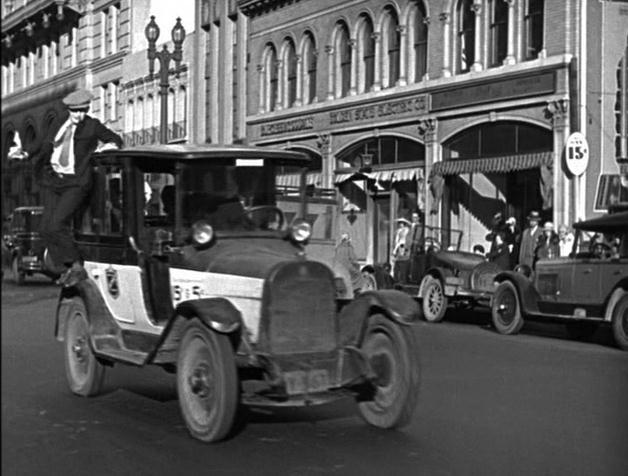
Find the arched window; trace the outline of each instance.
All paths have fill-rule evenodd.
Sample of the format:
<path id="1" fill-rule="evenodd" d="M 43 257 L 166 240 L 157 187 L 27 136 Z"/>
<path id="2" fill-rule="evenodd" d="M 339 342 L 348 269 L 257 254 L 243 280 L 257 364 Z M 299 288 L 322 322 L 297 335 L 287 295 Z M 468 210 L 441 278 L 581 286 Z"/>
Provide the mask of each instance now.
<path id="1" fill-rule="evenodd" d="M 365 15 L 362 19 L 359 30 L 358 43 L 358 52 L 360 60 L 358 65 L 359 69 L 358 74 L 358 93 L 366 92 L 370 91 L 374 83 L 375 48 L 375 41 L 373 33 L 373 25 L 371 19 Z"/>
<path id="2" fill-rule="evenodd" d="M 167 124 L 168 124 L 169 132 L 172 126 L 175 121 L 174 117 L 176 110 L 177 105 L 176 104 L 176 96 L 174 88 L 169 88 L 168 93 Z M 170 133 L 169 133 L 169 139 L 173 138 Z"/>
<path id="3" fill-rule="evenodd" d="M 306 34 L 302 52 L 302 56 L 304 68 L 303 81 L 303 103 L 308 104 L 314 102 L 316 97 L 317 77 L 317 58 L 315 41 L 311 33 L 307 32 Z"/>
<path id="4" fill-rule="evenodd" d="M 625 54 L 619 61 L 616 74 L 617 87 L 615 107 L 615 126 L 616 134 L 615 143 L 616 157 L 624 159 L 628 158 L 628 36 L 626 42 Z"/>
<path id="5" fill-rule="evenodd" d="M 336 84 L 335 93 L 336 97 L 343 97 L 347 96 L 350 88 L 351 76 L 351 47 L 349 39 L 349 32 L 346 24 L 341 23 L 338 29 L 337 33 L 335 49 L 336 49 Z"/>
<path id="6" fill-rule="evenodd" d="M 399 78 L 400 72 L 400 34 L 397 14 L 391 9 L 387 9 L 386 16 L 383 26 L 383 49 L 385 53 L 384 61 L 383 74 L 384 82 L 383 80 L 384 87 L 393 87 Z"/>
<path id="7" fill-rule="evenodd" d="M 126 112 L 125 124 L 125 128 L 127 132 L 131 132 L 134 131 L 134 102 L 132 99 L 128 101 L 128 106 Z"/>
<path id="8" fill-rule="evenodd" d="M 145 116 L 144 127 L 152 129 L 155 125 L 154 114 L 154 97 L 152 94 L 148 94 L 146 99 L 145 110 Z M 154 137 L 152 143 L 157 139 Z"/>
<path id="9" fill-rule="evenodd" d="M 175 138 L 183 138 L 186 136 L 187 101 L 187 91 L 184 85 L 181 85 L 178 90 L 177 95 L 177 106 L 175 118 Z"/>
<path id="10" fill-rule="evenodd" d="M 135 122 L 134 120 L 135 129 L 139 131 L 144 128 L 144 101 L 142 97 L 139 97 L 137 100 L 135 112 Z"/>
<path id="11" fill-rule="evenodd" d="M 284 88 L 284 107 L 292 107 L 296 100 L 297 67 L 297 62 L 293 40 L 288 40 L 284 46 L 284 53 L 283 58 L 284 72 L 283 79 L 285 87 Z"/>
<path id="12" fill-rule="evenodd" d="M 470 70 L 474 61 L 475 33 L 475 22 L 473 10 L 472 11 L 473 0 L 459 0 L 457 7 L 456 15 L 457 25 L 457 52 L 458 64 L 457 71 L 462 73 Z"/>
<path id="13" fill-rule="evenodd" d="M 539 53 L 543 48 L 543 34 L 544 12 L 544 0 L 527 0 L 527 8 L 525 16 L 525 59 L 533 59 L 537 58 Z"/>
<path id="14" fill-rule="evenodd" d="M 490 60 L 491 66 L 497 66 L 501 65 L 507 54 L 508 36 L 508 12 L 509 6 L 504 0 L 490 0 L 489 3 L 491 19 L 490 32 L 490 39 L 491 51 Z"/>
<path id="15" fill-rule="evenodd" d="M 275 111 L 277 104 L 278 80 L 278 68 L 276 52 L 274 47 L 272 44 L 267 46 L 264 63 L 264 90 L 266 94 L 265 100 L 264 102 L 266 111 Z"/>
<path id="16" fill-rule="evenodd" d="M 418 2 L 413 5 L 409 19 L 409 38 L 411 39 L 413 48 L 411 52 L 414 67 L 410 69 L 409 82 L 420 82 L 427 71 L 427 56 L 428 26 L 426 20 L 426 14 L 423 4 Z M 412 61 L 409 63 L 412 65 Z"/>

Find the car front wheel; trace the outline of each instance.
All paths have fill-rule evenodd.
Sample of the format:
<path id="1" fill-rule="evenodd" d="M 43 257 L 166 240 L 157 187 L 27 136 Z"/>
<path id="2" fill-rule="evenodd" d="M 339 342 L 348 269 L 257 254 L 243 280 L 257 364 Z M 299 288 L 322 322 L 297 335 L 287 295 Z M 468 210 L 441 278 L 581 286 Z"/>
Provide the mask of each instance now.
<path id="1" fill-rule="evenodd" d="M 188 323 L 180 345 L 177 364 L 177 388 L 180 407 L 186 425 L 193 437 L 205 442 L 214 442 L 225 438 L 233 427 L 238 406 L 239 389 L 237 373 L 233 349 L 227 336 L 210 330 L 199 321 L 195 319 Z"/>
<path id="2" fill-rule="evenodd" d="M 628 350 L 628 294 L 624 294 L 617 303 L 613 311 L 612 320 L 612 325 L 613 335 L 617 346 L 623 350 Z"/>
<path id="3" fill-rule="evenodd" d="M 440 322 L 444 318 L 448 303 L 447 295 L 445 295 L 444 288 L 440 280 L 436 278 L 429 278 L 427 282 L 423 293 L 422 306 L 423 314 L 426 321 L 431 322 Z"/>
<path id="4" fill-rule="evenodd" d="M 370 318 L 368 329 L 361 348 L 373 374 L 375 388 L 372 400 L 360 402 L 358 406 L 361 417 L 368 423 L 374 426 L 387 429 L 401 427 L 409 423 L 417 402 L 420 380 L 420 365 L 416 339 L 410 327 L 399 325 L 381 315 L 375 315 Z"/>
<path id="5" fill-rule="evenodd" d="M 91 348 L 89 337 L 87 314 L 83 300 L 75 299 L 70 303 L 65 332 L 65 363 L 66 375 L 70 389 L 75 394 L 87 397 L 97 395 L 101 392 L 105 374 L 105 368 L 96 358 Z"/>
<path id="6" fill-rule="evenodd" d="M 515 334 L 520 331 L 524 323 L 518 294 L 514 285 L 509 281 L 503 281 L 497 288 L 493 297 L 492 306 L 492 321 L 497 331 L 502 334 Z"/>

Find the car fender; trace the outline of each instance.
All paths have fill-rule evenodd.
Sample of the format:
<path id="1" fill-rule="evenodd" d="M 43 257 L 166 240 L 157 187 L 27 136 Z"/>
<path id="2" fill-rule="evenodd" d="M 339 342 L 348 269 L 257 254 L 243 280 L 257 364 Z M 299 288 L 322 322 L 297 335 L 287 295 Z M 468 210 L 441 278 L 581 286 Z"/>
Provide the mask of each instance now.
<path id="1" fill-rule="evenodd" d="M 445 295 L 450 296 L 455 295 L 455 290 L 461 285 L 457 281 L 452 283 L 452 280 L 457 280 L 452 270 L 447 268 L 439 267 L 435 267 L 429 269 L 421 281 L 418 293 L 419 298 L 423 296 L 427 282 L 431 279 L 438 279 L 442 284 Z"/>
<path id="2" fill-rule="evenodd" d="M 349 345 L 358 346 L 361 342 L 370 317 L 375 314 L 382 314 L 394 322 L 403 325 L 409 325 L 420 320 L 420 308 L 415 300 L 407 294 L 401 291 L 389 289 L 384 290 L 368 291 L 359 295 L 352 301 L 342 308 L 338 318 L 339 326 L 340 341 L 343 346 Z"/>
<path id="3" fill-rule="evenodd" d="M 67 288 L 62 288 L 57 306 L 55 328 L 55 336 L 58 341 L 63 341 L 65 334 L 65 327 L 69 313 L 69 305 L 73 297 L 78 296 L 82 299 L 86 306 L 89 329 L 90 336 L 99 335 L 105 335 L 118 336 L 120 332 L 120 328 L 114 318 L 109 311 L 107 306 L 96 284 L 92 281 L 87 279 L 80 282 L 75 286 Z"/>
<path id="4" fill-rule="evenodd" d="M 187 319 L 197 317 L 209 327 L 217 332 L 225 334 L 230 334 L 239 330 L 242 326 L 242 316 L 240 312 L 228 299 L 219 297 L 217 298 L 208 298 L 184 301 L 177 306 L 175 310 L 175 316 L 181 316 Z"/>
<path id="5" fill-rule="evenodd" d="M 618 287 L 611 293 L 606 309 L 604 320 L 610 322 L 612 319 L 612 314 L 616 305 L 619 301 L 621 297 L 625 295 L 628 291 L 628 279 L 619 283 Z"/>
<path id="6" fill-rule="evenodd" d="M 498 285 L 505 281 L 510 281 L 515 287 L 519 296 L 522 312 L 527 313 L 539 313 L 538 304 L 540 296 L 534 287 L 533 281 L 520 273 L 512 271 L 504 271 L 495 276 L 494 280 Z"/>

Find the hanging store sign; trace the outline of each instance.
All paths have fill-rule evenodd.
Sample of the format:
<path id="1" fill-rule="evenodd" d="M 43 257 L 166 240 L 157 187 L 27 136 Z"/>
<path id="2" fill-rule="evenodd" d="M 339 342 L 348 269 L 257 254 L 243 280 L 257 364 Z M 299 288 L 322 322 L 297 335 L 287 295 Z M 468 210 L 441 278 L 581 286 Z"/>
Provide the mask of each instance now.
<path id="1" fill-rule="evenodd" d="M 579 132 L 574 132 L 568 137 L 565 148 L 565 163 L 569 172 L 575 176 L 580 176 L 586 171 L 589 160 L 589 147 L 585 136 Z"/>
<path id="2" fill-rule="evenodd" d="M 375 104 L 371 104 L 353 108 L 340 110 L 329 112 L 329 125 L 333 125 L 377 120 L 377 119 L 410 115 L 414 116 L 428 113 L 429 109 L 428 94 L 422 94 L 407 98 Z"/>

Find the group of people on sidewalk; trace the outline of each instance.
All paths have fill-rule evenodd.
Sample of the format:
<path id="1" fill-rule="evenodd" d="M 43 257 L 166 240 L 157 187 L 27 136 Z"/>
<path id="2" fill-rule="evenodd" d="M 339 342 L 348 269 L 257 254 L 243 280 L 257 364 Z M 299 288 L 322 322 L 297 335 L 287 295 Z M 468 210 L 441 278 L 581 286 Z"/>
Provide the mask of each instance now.
<path id="1" fill-rule="evenodd" d="M 574 237 L 565 225 L 561 225 L 556 233 L 553 222 L 547 221 L 540 227 L 541 218 L 539 212 L 531 211 L 527 217 L 528 225 L 524 230 L 520 231 L 513 216 L 505 220 L 501 212 L 496 213 L 493 218 L 492 229 L 485 239 L 491 243 L 490 248 L 486 256 L 488 260 L 494 262 L 502 269 L 513 269 L 518 266 L 528 266 L 531 270 L 539 259 L 567 256 L 571 253 Z M 478 244 L 473 249 L 479 249 Z"/>

